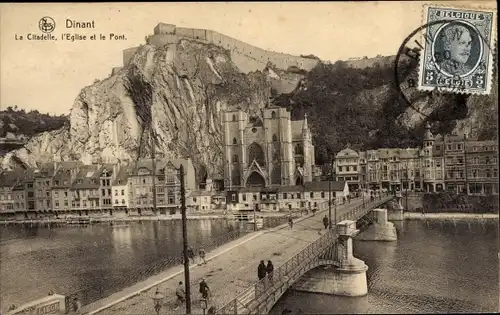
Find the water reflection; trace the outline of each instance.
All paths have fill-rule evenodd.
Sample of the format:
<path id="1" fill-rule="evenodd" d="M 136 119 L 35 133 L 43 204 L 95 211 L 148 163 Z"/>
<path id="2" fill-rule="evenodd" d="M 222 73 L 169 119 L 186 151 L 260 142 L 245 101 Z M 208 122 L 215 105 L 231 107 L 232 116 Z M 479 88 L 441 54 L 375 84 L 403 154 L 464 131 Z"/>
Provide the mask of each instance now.
<path id="1" fill-rule="evenodd" d="M 93 225 L 88 227 L 57 227 L 52 228 L 33 226 L 13 226 L 3 227 L 0 231 L 0 304 L 3 310 L 10 304 L 21 304 L 46 295 L 49 290 L 64 294 L 91 287 L 98 291 L 113 292 L 162 271 L 178 262 L 182 252 L 182 226 L 180 221 L 159 221 L 149 222 L 131 222 L 126 226 L 112 226 L 108 224 Z M 226 236 L 229 231 L 238 231 L 240 225 L 224 220 L 188 220 L 187 225 L 189 243 L 196 249 L 201 246 L 209 247 L 213 240 L 230 241 Z"/>
<path id="2" fill-rule="evenodd" d="M 132 252 L 132 235 L 130 226 L 115 226 L 112 228 L 113 244 L 116 251 L 123 251 Z"/>
<path id="3" fill-rule="evenodd" d="M 280 314 L 285 307 L 291 310 L 301 309 L 306 314 L 390 313 L 398 314 L 421 313 L 494 312 L 499 310 L 498 222 L 470 225 L 466 222 L 457 220 L 455 224 L 440 224 L 439 222 L 407 221 L 397 224 L 398 234 L 398 242 L 376 242 L 354 241 L 354 255 L 365 261 L 369 267 L 367 274 L 369 292 L 367 296 L 358 298 L 323 295 L 288 291 L 271 310 L 270 314 Z"/>

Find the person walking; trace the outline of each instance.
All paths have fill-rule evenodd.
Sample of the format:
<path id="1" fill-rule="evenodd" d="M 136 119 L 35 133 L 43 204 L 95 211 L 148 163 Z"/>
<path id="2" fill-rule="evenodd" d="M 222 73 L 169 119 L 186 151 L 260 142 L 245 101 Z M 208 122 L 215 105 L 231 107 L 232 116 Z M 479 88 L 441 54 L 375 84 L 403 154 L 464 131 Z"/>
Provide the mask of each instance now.
<path id="1" fill-rule="evenodd" d="M 259 265 L 258 268 L 258 276 L 259 280 L 261 280 L 266 277 L 266 267 L 264 261 L 265 260 L 261 260 Z"/>
<path id="2" fill-rule="evenodd" d="M 187 251 L 188 259 L 192 260 L 193 265 L 195 262 L 195 258 L 194 251 L 192 247 L 189 247 Z"/>
<path id="3" fill-rule="evenodd" d="M 180 281 L 176 289 L 176 298 L 177 296 L 176 305 L 174 309 L 175 310 L 177 310 L 184 302 L 185 304 L 185 291 L 182 280 Z"/>
<path id="4" fill-rule="evenodd" d="M 323 218 L 323 222 L 325 229 L 328 229 L 329 224 L 329 220 L 327 216 L 325 215 Z"/>
<path id="5" fill-rule="evenodd" d="M 293 218 L 290 214 L 288 221 L 290 229 L 294 228 L 293 227 Z"/>
<path id="6" fill-rule="evenodd" d="M 268 276 L 268 278 L 271 282 L 273 279 L 273 275 L 274 267 L 271 261 L 272 260 L 268 260 L 268 262 L 266 268 L 266 272 Z"/>
<path id="7" fill-rule="evenodd" d="M 210 290 L 207 283 L 206 282 L 204 278 L 202 278 L 202 280 L 200 283 L 199 291 L 202 296 L 202 298 L 207 300 L 207 304 L 209 299 L 209 294 Z"/>
<path id="8" fill-rule="evenodd" d="M 73 300 L 73 312 L 77 314 L 80 314 L 82 306 L 82 305 L 78 298 L 75 297 Z"/>
<path id="9" fill-rule="evenodd" d="M 206 259 L 205 261 L 206 253 L 205 251 L 202 247 L 199 251 L 199 255 L 202 261 L 204 261 L 201 263 L 206 264 Z"/>

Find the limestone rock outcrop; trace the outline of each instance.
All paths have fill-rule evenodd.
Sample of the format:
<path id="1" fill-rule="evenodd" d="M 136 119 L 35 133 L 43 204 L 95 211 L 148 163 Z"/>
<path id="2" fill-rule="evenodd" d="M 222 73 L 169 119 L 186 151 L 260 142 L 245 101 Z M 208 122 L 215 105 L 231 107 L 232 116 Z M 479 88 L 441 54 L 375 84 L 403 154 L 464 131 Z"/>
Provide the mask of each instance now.
<path id="1" fill-rule="evenodd" d="M 221 111 L 238 107 L 251 113 L 267 105 L 273 84 L 280 78 L 263 72 L 244 74 L 236 67 L 225 50 L 214 45 L 188 40 L 182 40 L 178 43 L 161 46 L 145 45 L 140 47 L 128 65 L 120 69 L 115 69 L 111 76 L 82 89 L 76 98 L 70 114 L 70 126 L 33 137 L 24 148 L 10 152 L 1 160 L 3 169 L 21 165 L 30 166 L 47 161 L 78 159 L 91 162 L 107 161 L 112 162 L 136 159 L 142 146 L 141 157 L 149 156 L 152 142 L 149 135 L 154 134 L 157 157 L 173 157 L 190 156 L 198 173 L 206 172 L 209 177 L 221 177 L 223 169 Z M 150 123 L 153 133 L 142 134 L 142 128 Z M 287 81 L 294 81 L 288 76 Z"/>

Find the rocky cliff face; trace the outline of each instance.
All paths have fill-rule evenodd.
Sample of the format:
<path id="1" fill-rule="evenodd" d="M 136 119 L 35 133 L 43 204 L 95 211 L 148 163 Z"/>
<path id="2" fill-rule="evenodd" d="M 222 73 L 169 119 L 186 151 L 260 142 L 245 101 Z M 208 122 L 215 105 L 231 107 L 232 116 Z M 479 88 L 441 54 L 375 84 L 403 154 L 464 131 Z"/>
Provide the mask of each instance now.
<path id="1" fill-rule="evenodd" d="M 121 69 L 115 69 L 110 77 L 86 87 L 77 96 L 70 114 L 70 123 L 60 129 L 42 133 L 31 138 L 24 148 L 8 152 L 0 162 L 3 169 L 21 165 L 30 166 L 54 160 L 81 160 L 86 163 L 134 160 L 138 156 L 149 157 L 153 137 L 157 156 L 172 158 L 189 156 L 192 160 L 199 180 L 206 175 L 215 179 L 223 174 L 223 136 L 221 114 L 223 110 L 240 108 L 252 114 L 267 104 L 271 95 L 275 104 L 291 109 L 292 117 L 301 119 L 305 111 L 309 115 L 315 143 L 317 163 L 322 164 L 348 143 L 357 149 L 421 146 L 422 124 L 426 121 L 431 122 L 434 134 L 465 133 L 480 139 L 494 139 L 497 135 L 496 123 L 498 98 L 496 81 L 489 96 L 426 95 L 422 98 L 407 96 L 418 101 L 413 104 L 423 115 L 401 102 L 399 93 L 394 86 L 393 57 L 378 58 L 376 64 L 365 68 L 348 63 L 320 64 L 308 72 L 298 69 L 279 70 L 271 64 L 263 71 L 245 74 L 233 63 L 227 51 L 217 46 L 184 39 L 178 43 L 161 46 L 142 45 L 128 65 Z M 408 83 L 410 78 L 417 80 L 416 66 L 409 63 L 404 82 Z M 151 126 L 151 131 L 142 132 L 146 126 Z"/>
<path id="2" fill-rule="evenodd" d="M 85 162 L 108 161 L 119 161 L 135 159 L 139 153 L 139 145 L 143 144 L 142 157 L 149 156 L 152 142 L 148 132 L 142 134 L 142 128 L 150 122 L 156 143 L 156 156 L 173 157 L 190 156 L 199 174 L 206 170 L 208 176 L 215 177 L 222 175 L 223 160 L 221 110 L 240 108 L 252 113 L 266 105 L 270 96 L 272 84 L 270 76 L 261 72 L 242 74 L 230 59 L 226 51 L 219 47 L 182 39 L 180 43 L 160 47 L 145 45 L 141 47 L 128 65 L 107 78 L 84 88 L 76 98 L 70 114 L 70 126 L 56 131 L 42 133 L 29 141 L 25 148 L 9 152 L 2 161 L 2 167 L 7 168 L 22 164 L 29 166 L 54 159 L 61 160 L 79 159 Z M 280 80 L 273 76 L 273 81 Z"/>

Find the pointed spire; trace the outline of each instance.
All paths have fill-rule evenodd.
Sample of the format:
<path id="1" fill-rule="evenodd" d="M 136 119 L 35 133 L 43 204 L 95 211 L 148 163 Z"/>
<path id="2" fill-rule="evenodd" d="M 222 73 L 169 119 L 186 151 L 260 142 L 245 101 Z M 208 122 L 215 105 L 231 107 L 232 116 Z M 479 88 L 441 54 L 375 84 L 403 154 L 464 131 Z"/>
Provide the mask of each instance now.
<path id="1" fill-rule="evenodd" d="M 303 125 L 302 130 L 303 134 L 309 131 L 309 129 L 307 119 L 307 113 L 304 113 Z"/>
<path id="2" fill-rule="evenodd" d="M 425 129 L 424 140 L 433 140 L 434 137 L 433 136 L 430 130 L 431 128 L 430 123 L 428 122 L 426 122 Z"/>

